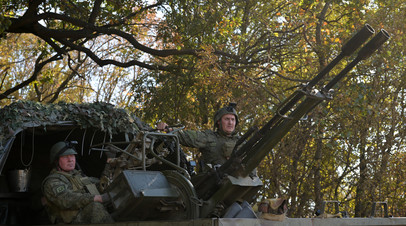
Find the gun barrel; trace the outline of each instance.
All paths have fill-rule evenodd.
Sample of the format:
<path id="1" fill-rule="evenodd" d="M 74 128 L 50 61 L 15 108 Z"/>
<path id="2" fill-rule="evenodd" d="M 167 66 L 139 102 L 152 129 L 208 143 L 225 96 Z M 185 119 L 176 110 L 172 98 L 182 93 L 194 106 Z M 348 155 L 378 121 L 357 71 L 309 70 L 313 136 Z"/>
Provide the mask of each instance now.
<path id="1" fill-rule="evenodd" d="M 383 29 L 375 36 L 363 47 L 361 49 L 358 53 L 357 57 L 349 64 L 336 76 L 322 89 L 326 92 L 329 90 L 340 80 L 358 63 L 362 60 L 366 59 L 384 43 L 390 38 L 390 35 Z"/>
<path id="2" fill-rule="evenodd" d="M 344 56 L 349 56 L 353 54 L 355 50 L 356 50 L 372 36 L 375 32 L 375 31 L 370 25 L 366 24 L 363 28 L 356 33 L 350 40 L 345 43 L 341 49 L 341 53 L 330 63 L 317 75 L 308 83 L 307 88 L 309 89 L 311 88 L 320 81 L 322 77 L 323 77 L 340 61 L 341 61 Z"/>
<path id="3" fill-rule="evenodd" d="M 324 76 L 331 71 L 334 66 L 344 57 L 353 54 L 357 48 L 361 46 L 375 31 L 369 25 L 365 25 L 359 32 L 344 45 L 340 54 L 303 88 L 293 93 L 281 106 L 278 111 L 261 129 L 256 132 L 238 149 L 233 152 L 230 158 L 219 168 L 192 181 L 200 198 L 207 201 L 201 213 L 203 217 L 214 208 L 215 204 L 221 201 L 229 201 L 246 194 L 250 195 L 251 191 L 243 189 L 240 185 L 236 184 L 230 179 L 225 184 L 223 179 L 226 174 L 234 178 L 246 178 L 260 163 L 266 156 L 280 141 L 302 117 L 323 101 L 330 98 L 329 94 L 329 90 L 351 70 L 360 61 L 367 58 L 385 42 L 390 37 L 386 31 L 382 30 L 363 47 L 358 53 L 357 57 L 319 91 L 315 93 L 312 87 L 319 83 Z M 236 189 L 229 192 L 231 188 Z"/>
<path id="4" fill-rule="evenodd" d="M 382 29 L 381 29 L 379 33 L 359 51 L 358 56 L 358 57 L 362 59 L 362 60 L 367 58 L 375 51 L 384 43 L 390 38 L 390 36 L 388 32 L 386 30 Z"/>
<path id="5" fill-rule="evenodd" d="M 342 51 L 345 56 L 349 56 L 353 54 L 355 50 L 359 48 L 366 40 L 368 40 L 371 35 L 375 33 L 374 29 L 368 24 L 365 24 L 365 26 L 351 38 L 348 42 L 343 45 L 342 50 Z"/>
<path id="6" fill-rule="evenodd" d="M 389 35 L 386 31 L 382 30 L 367 43 L 359 52 L 356 58 L 351 62 L 325 86 L 321 89 L 323 90 L 316 95 L 308 93 L 306 97 L 287 118 L 282 118 L 273 128 L 269 128 L 265 136 L 250 150 L 245 150 L 249 154 L 241 161 L 245 165 L 244 170 L 246 175 L 258 165 L 266 155 L 301 118 L 316 106 L 324 100 L 327 99 L 326 95 L 331 88 L 339 81 L 354 67 L 362 60 L 367 58 L 385 42 L 389 39 Z"/>
<path id="7" fill-rule="evenodd" d="M 233 158 L 240 157 L 245 154 L 248 149 L 253 146 L 265 135 L 268 130 L 276 124 L 278 124 L 282 117 L 294 107 L 304 96 L 306 92 L 312 89 L 314 85 L 315 85 L 339 63 L 344 57 L 350 55 L 375 33 L 374 29 L 370 25 L 366 24 L 363 28 L 356 33 L 350 40 L 346 42 L 342 48 L 340 54 L 337 56 L 325 67 L 303 88 L 303 92 L 296 92 L 291 95 L 282 105 L 278 110 L 278 114 L 273 117 L 259 130 L 239 149 L 234 152 L 230 160 L 223 164 L 219 170 L 222 172 L 227 172 L 233 162 Z"/>

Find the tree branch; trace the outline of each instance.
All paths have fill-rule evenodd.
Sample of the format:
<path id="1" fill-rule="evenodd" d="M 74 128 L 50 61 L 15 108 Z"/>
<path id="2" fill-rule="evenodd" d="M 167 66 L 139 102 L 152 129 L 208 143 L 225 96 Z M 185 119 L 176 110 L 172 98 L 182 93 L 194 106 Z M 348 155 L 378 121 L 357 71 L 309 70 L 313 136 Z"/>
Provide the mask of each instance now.
<path id="1" fill-rule="evenodd" d="M 315 32 L 317 47 L 321 47 L 322 46 L 321 33 L 321 29 L 327 13 L 327 11 L 329 8 L 331 4 L 331 1 L 327 1 L 324 6 L 321 12 L 317 17 L 319 20 L 316 26 L 316 34 Z M 327 63 L 326 62 L 325 52 L 319 48 L 315 51 L 317 53 L 319 57 L 319 61 L 320 67 L 321 69 L 325 67 Z"/>
<path id="2" fill-rule="evenodd" d="M 33 33 L 51 45 L 52 48 L 59 53 L 64 53 L 63 48 L 58 46 L 52 39 L 57 40 L 64 45 L 69 47 L 73 50 L 81 51 L 85 53 L 100 66 L 111 64 L 121 67 L 139 66 L 147 69 L 168 71 L 172 67 L 162 66 L 154 66 L 135 60 L 124 62 L 120 62 L 113 60 L 102 60 L 93 53 L 90 49 L 83 47 L 84 43 L 82 41 L 81 45 L 74 44 L 74 41 L 81 39 L 85 39 L 90 40 L 102 35 L 116 35 L 128 41 L 134 48 L 154 56 L 162 57 L 186 55 L 190 55 L 198 57 L 198 52 L 203 51 L 202 49 L 185 49 L 179 50 L 175 49 L 157 50 L 143 45 L 136 40 L 133 35 L 107 26 L 95 26 L 84 21 L 61 14 L 47 12 L 31 18 L 30 23 L 25 23 L 24 25 L 14 26 L 10 26 L 7 32 L 14 33 Z M 44 26 L 37 22 L 40 20 L 61 20 L 83 28 L 79 30 L 51 29 Z M 237 63 L 250 63 L 245 59 L 240 59 L 238 56 L 221 51 L 215 49 L 214 54 L 227 57 L 233 60 Z M 12 19 L 12 24 L 19 24 L 19 19 Z"/>
<path id="3" fill-rule="evenodd" d="M 41 59 L 43 58 L 43 54 L 41 54 L 37 59 L 35 64 L 35 68 L 33 73 L 32 76 L 28 79 L 11 88 L 0 94 L 0 100 L 2 100 L 8 98 L 8 95 L 28 85 L 37 79 L 38 75 L 44 66 L 49 63 L 55 61 L 62 59 L 61 55 L 59 54 L 57 54 L 46 60 L 40 63 Z"/>
<path id="4" fill-rule="evenodd" d="M 77 71 L 85 61 L 86 59 L 86 58 L 77 63 L 74 68 L 72 67 L 71 62 L 72 60 L 69 54 L 68 55 L 68 64 L 71 71 L 67 77 L 57 89 L 55 93 L 53 94 L 52 98 L 48 101 L 46 102 L 51 103 L 52 103 L 56 101 L 58 98 L 60 93 L 66 88 L 69 83 L 74 77 L 75 75 L 79 75 L 79 73 Z"/>
<path id="5" fill-rule="evenodd" d="M 101 5 L 103 1 L 104 0 L 95 0 L 94 4 L 93 9 L 89 17 L 88 23 L 94 25 L 95 21 L 101 10 Z"/>

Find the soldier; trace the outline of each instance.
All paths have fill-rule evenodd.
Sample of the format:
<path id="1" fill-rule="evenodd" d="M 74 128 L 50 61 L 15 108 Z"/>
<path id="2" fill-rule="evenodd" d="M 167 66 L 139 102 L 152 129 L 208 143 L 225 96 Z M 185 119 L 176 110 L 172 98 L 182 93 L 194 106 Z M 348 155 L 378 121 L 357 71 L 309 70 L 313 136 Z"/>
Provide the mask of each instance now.
<path id="1" fill-rule="evenodd" d="M 109 199 L 107 194 L 100 195 L 96 186 L 98 179 L 84 176 L 81 171 L 76 169 L 76 159 L 75 155 L 77 154 L 72 142 L 58 142 L 51 147 L 50 154 L 50 160 L 54 167 L 49 176 L 45 178 L 42 185 L 42 189 L 45 200 L 45 204 L 51 223 L 73 223 L 77 224 L 86 223 L 110 223 L 114 222 L 112 218 L 105 208 L 102 203 L 106 203 Z"/>
<path id="2" fill-rule="evenodd" d="M 230 103 L 229 105 L 218 110 L 215 114 L 213 119 L 214 123 L 214 129 L 212 130 L 199 131 L 187 130 L 182 130 L 177 132 L 180 144 L 190 147 L 198 148 L 202 155 L 202 160 L 199 161 L 202 168 L 206 164 L 210 164 L 214 167 L 223 164 L 231 155 L 235 145 L 239 138 L 240 138 L 235 129 L 239 122 L 237 113 L 235 109 L 236 103 Z M 212 213 L 213 216 L 221 216 L 229 218 L 235 217 L 236 218 L 257 218 L 251 207 L 246 201 L 241 200 L 242 203 L 235 202 L 232 206 L 232 208 L 227 209 L 224 215 L 221 213 L 225 211 L 222 203 L 217 204 L 216 208 Z M 157 129 L 163 131 L 171 131 L 171 128 L 168 128 L 166 123 L 158 123 Z M 256 170 L 254 170 L 253 175 L 256 175 Z"/>
<path id="3" fill-rule="evenodd" d="M 235 109 L 236 103 L 230 103 L 229 105 L 218 110 L 214 116 L 214 129 L 202 131 L 184 130 L 177 132 L 180 144 L 189 147 L 198 148 L 202 155 L 201 161 L 206 164 L 210 164 L 213 166 L 223 164 L 230 156 L 239 137 L 236 132 L 235 129 L 238 124 L 238 116 Z M 171 131 L 171 128 L 167 128 L 167 124 L 162 122 L 157 124 L 157 129 L 163 131 Z"/>

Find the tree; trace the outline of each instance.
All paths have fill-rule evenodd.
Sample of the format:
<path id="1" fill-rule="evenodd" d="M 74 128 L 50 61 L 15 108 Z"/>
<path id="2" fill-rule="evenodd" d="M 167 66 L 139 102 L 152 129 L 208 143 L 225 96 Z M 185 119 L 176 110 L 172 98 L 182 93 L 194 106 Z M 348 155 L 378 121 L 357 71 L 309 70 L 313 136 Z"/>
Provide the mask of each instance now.
<path id="1" fill-rule="evenodd" d="M 33 1 L 14 1 L 10 3 L 2 2 L 2 20 L 6 21 L 2 28 L 3 34 L 12 33 L 26 33 L 34 35 L 43 41 L 50 47 L 49 52 L 43 53 L 38 60 L 38 70 L 44 64 L 60 60 L 67 55 L 69 60 L 74 59 L 73 54 L 83 53 L 100 66 L 111 65 L 122 67 L 138 66 L 150 70 L 166 71 L 175 73 L 180 70 L 188 69 L 187 65 L 177 64 L 170 64 L 164 59 L 173 56 L 189 56 L 198 57 L 202 50 L 202 46 L 184 46 L 176 41 L 169 45 L 164 43 L 168 38 L 175 39 L 180 35 L 166 23 L 161 23 L 150 16 L 156 13 L 157 7 L 166 8 L 170 11 L 166 14 L 176 19 L 180 12 L 175 10 L 181 10 L 182 4 L 177 5 L 177 1 L 159 1 L 153 4 L 149 4 L 142 1 L 133 1 L 121 0 L 104 2 L 100 0 L 90 1 L 53 1 L 35 0 Z M 92 47 L 94 43 L 101 40 L 112 42 L 118 41 L 124 43 L 133 57 L 118 60 L 117 55 L 98 54 Z M 230 51 L 224 51 L 213 45 L 213 53 L 217 56 L 223 58 L 233 64 L 253 65 L 252 61 L 256 62 L 266 60 L 253 56 L 245 55 Z M 29 81 L 4 92 L 1 98 L 5 98 L 9 94 L 25 86 L 36 79 L 38 72 L 35 71 Z M 270 46 L 254 45 L 250 51 L 254 54 L 271 48 Z M 218 17 L 214 19 L 206 25 L 212 25 L 218 22 Z M 200 35 L 206 31 L 202 30 L 192 36 Z M 149 34 L 156 38 L 146 38 Z M 216 2 L 207 2 L 213 6 Z M 199 30 L 203 26 L 195 26 Z M 177 9 L 169 8 L 176 5 Z M 193 26 L 200 22 L 194 21 Z M 115 37 L 110 40 L 106 37 Z M 193 38 L 190 36 L 182 38 Z M 120 54 L 118 51 L 113 54 Z"/>

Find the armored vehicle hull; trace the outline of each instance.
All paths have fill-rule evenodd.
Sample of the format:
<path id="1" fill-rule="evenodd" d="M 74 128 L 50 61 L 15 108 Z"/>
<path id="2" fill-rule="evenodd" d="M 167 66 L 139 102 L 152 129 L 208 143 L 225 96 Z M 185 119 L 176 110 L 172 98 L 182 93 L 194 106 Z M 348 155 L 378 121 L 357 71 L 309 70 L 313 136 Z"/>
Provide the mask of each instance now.
<path id="1" fill-rule="evenodd" d="M 102 178 L 106 168 L 106 151 L 117 151 L 117 159 L 127 163 L 121 168 L 110 169 L 111 176 L 107 178 L 104 192 L 108 193 L 112 200 L 110 210 L 116 221 L 115 225 L 240 225 L 391 225 L 406 225 L 406 218 L 330 218 L 326 219 L 316 218 L 285 218 L 281 221 L 258 219 L 214 218 L 201 215 L 203 204 L 191 179 L 191 171 L 176 141 L 176 136 L 157 134 L 135 117 L 127 112 L 107 104 L 100 103 L 80 105 L 71 104 L 44 105 L 28 102 L 18 102 L 0 110 L 0 120 L 2 118 L 0 158 L 0 224 L 11 225 L 50 225 L 42 200 L 41 183 L 49 173 L 52 167 L 49 161 L 49 152 L 52 145 L 61 140 L 78 140 L 77 159 L 80 167 L 87 175 Z M 228 177 L 227 181 L 230 191 L 246 190 L 245 195 L 252 193 L 261 183 L 252 179 Z M 161 138 L 164 138 L 164 145 Z"/>
<path id="2" fill-rule="evenodd" d="M 86 175 L 101 178 L 100 188 L 110 195 L 112 202 L 108 207 L 116 221 L 152 220 L 167 219 L 177 220 L 198 218 L 198 212 L 197 205 L 189 198 L 196 196 L 185 161 L 185 156 L 181 156 L 175 136 L 168 135 L 161 138 L 161 134 L 154 133 L 150 128 L 129 112 L 105 103 L 83 104 L 58 104 L 46 105 L 30 102 L 17 102 L 0 110 L 0 116 L 2 123 L 0 141 L 0 224 L 14 225 L 49 224 L 41 189 L 42 182 L 53 167 L 49 159 L 51 146 L 60 141 L 77 141 L 77 165 Z M 116 152 L 116 161 L 114 166 L 106 164 L 106 152 Z"/>

